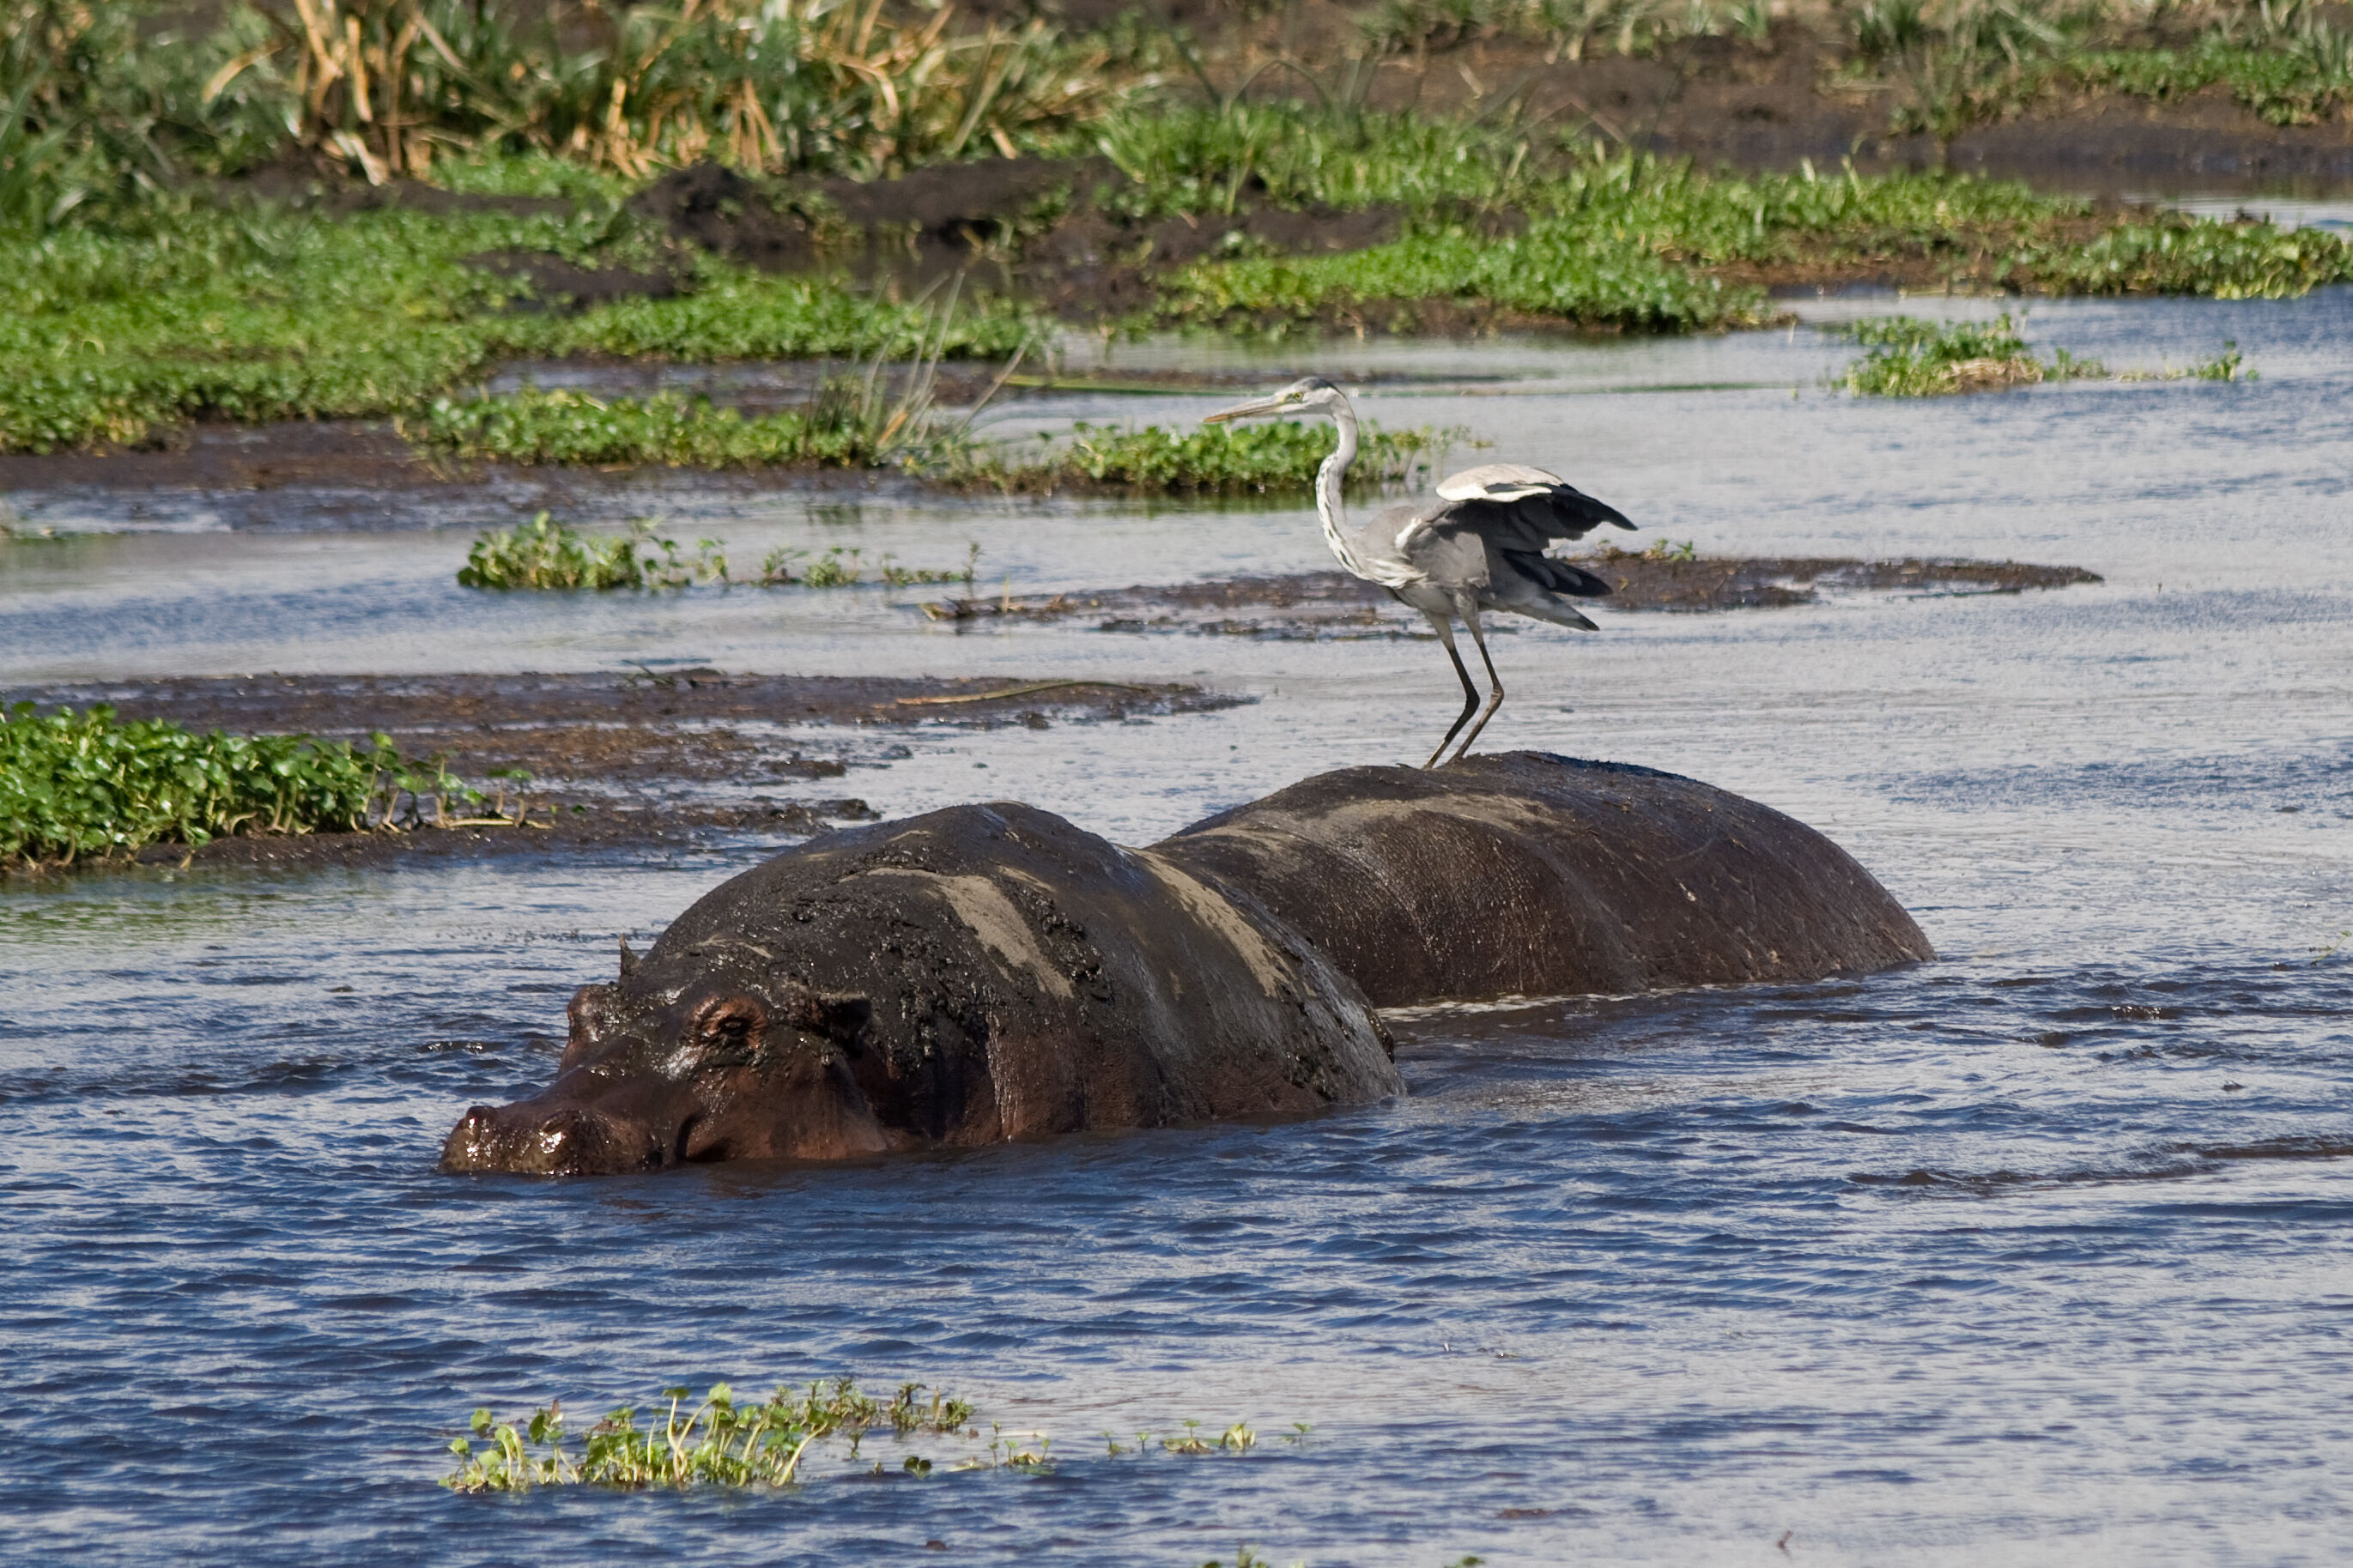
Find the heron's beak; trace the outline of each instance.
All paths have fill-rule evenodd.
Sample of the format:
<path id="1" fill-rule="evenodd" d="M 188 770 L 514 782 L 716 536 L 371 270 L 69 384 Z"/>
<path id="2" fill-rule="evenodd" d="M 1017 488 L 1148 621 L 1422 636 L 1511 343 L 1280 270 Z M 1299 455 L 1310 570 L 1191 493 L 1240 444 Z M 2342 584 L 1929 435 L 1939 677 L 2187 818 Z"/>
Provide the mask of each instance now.
<path id="1" fill-rule="evenodd" d="M 1256 416 L 1281 413 L 1292 406 L 1280 395 L 1255 399 L 1204 416 L 1202 423 L 1212 425 Z"/>

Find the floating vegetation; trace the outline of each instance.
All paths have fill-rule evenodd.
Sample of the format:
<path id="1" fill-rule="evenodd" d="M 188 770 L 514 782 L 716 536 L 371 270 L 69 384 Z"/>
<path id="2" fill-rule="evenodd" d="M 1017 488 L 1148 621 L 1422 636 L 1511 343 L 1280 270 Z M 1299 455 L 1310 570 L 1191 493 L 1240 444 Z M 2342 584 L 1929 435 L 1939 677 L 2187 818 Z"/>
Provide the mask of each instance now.
<path id="1" fill-rule="evenodd" d="M 42 714 L 28 701 L 0 711 L 0 863 L 33 869 L 67 866 L 90 857 L 127 857 L 157 841 L 196 846 L 236 834 L 348 831 L 449 822 L 449 805 L 477 803 L 481 795 L 433 762 L 406 759 L 380 733 L 367 748 L 301 735 L 198 734 L 163 720 L 120 722 L 110 706 Z"/>
<path id="2" fill-rule="evenodd" d="M 855 547 L 832 547 L 818 557 L 800 548 L 780 547 L 765 558 L 759 583 L 766 586 L 797 585 L 818 588 L 856 585 L 862 578 L 862 551 Z M 969 595 L 974 588 L 981 546 L 975 542 L 968 545 L 966 561 L 961 568 L 907 568 L 886 552 L 875 569 L 878 579 L 891 587 L 961 582 Z"/>
<path id="3" fill-rule="evenodd" d="M 627 1489 L 784 1486 L 805 1480 L 818 1446 L 838 1441 L 854 1462 L 868 1434 L 884 1426 L 901 1441 L 921 1436 L 981 1445 L 960 1460 L 945 1464 L 913 1451 L 901 1456 L 897 1468 L 915 1477 L 989 1469 L 1043 1475 L 1053 1468 L 1050 1436 L 1039 1432 L 1008 1432 L 994 1423 L 984 1444 L 970 1404 L 909 1382 L 886 1402 L 861 1394 L 849 1377 L 780 1387 L 763 1404 L 738 1404 L 728 1384 L 716 1384 L 698 1405 L 686 1385 L 666 1388 L 642 1426 L 638 1406 L 616 1408 L 590 1426 L 574 1450 L 560 1402 L 538 1408 L 529 1417 L 502 1421 L 488 1407 L 472 1412 L 469 1432 L 447 1445 L 459 1464 L 441 1483 L 461 1492 L 520 1492 L 542 1487 L 579 1485 Z M 1109 1455 L 1240 1456 L 1257 1448 L 1256 1436 L 1239 1422 L 1212 1436 L 1189 1419 L 1179 1437 L 1139 1433 L 1132 1448 L 1109 1438 Z M 1295 1442 L 1311 1429 L 1298 1423 Z"/>
<path id="4" fill-rule="evenodd" d="M 702 581 L 727 582 L 728 567 L 720 541 L 701 539 L 692 556 L 684 555 L 676 541 L 654 535 L 650 523 L 639 519 L 624 535 L 586 536 L 542 510 L 527 524 L 480 535 L 458 575 L 459 585 L 491 590 L 591 590 L 682 588 Z"/>
<path id="5" fill-rule="evenodd" d="M 955 456 L 943 472 L 963 485 L 1030 492 L 1078 488 L 1157 493 L 1238 494 L 1303 491 L 1313 487 L 1319 464 L 1333 450 L 1335 436 L 1326 425 L 1286 421 L 1176 432 L 1154 425 L 1139 429 L 1077 423 L 1059 446 L 1050 432 L 1040 432 L 1037 449 L 983 447 Z M 1353 488 L 1403 484 L 1430 473 L 1449 448 L 1470 439 L 1464 429 L 1429 427 L 1392 432 L 1367 426 L 1348 479 Z"/>
<path id="6" fill-rule="evenodd" d="M 2250 382 L 2261 379 L 2258 372 L 2247 367 L 2235 341 L 2226 341 L 2223 351 L 2214 358 L 2183 368 L 2167 366 L 2155 370 L 2130 370 L 2118 373 L 2115 379 L 2125 382 L 2199 380 L 2222 382 Z"/>
<path id="7" fill-rule="evenodd" d="M 923 1402 L 922 1384 L 906 1384 L 887 1405 L 859 1393 L 850 1378 L 812 1384 L 802 1393 L 782 1385 L 764 1404 L 738 1405 L 728 1384 L 715 1384 L 700 1405 L 690 1405 L 691 1391 L 682 1385 L 665 1389 L 659 1424 L 639 1427 L 636 1406 L 615 1408 L 588 1430 L 577 1458 L 568 1450 L 561 1403 L 540 1408 L 522 1422 L 501 1422 L 488 1407 L 474 1410 L 470 1424 L 474 1437 L 458 1436 L 448 1445 L 460 1467 L 443 1479 L 444 1486 L 463 1492 L 518 1492 L 546 1486 L 582 1485 L 617 1489 L 779 1486 L 794 1483 L 812 1446 L 834 1437 L 846 1438 L 853 1458 L 865 1434 L 881 1424 L 899 1436 L 955 1433 L 971 1418 L 970 1405 L 935 1393 Z M 902 1467 L 920 1475 L 929 1464 L 911 1455 Z"/>
<path id="8" fill-rule="evenodd" d="M 2110 379 L 2124 382 L 2197 380 L 2231 381 L 2255 379 L 2234 342 L 2227 342 L 2221 355 L 2186 369 L 2131 370 L 2112 374 L 2101 362 L 2075 357 L 2063 348 L 2054 350 L 2048 363 L 2035 359 L 2009 313 L 1986 322 L 1941 323 L 1910 317 L 1870 318 L 1842 330 L 1873 352 L 1847 367 L 1837 382 L 1857 395 L 1936 396 L 2049 381 Z"/>
<path id="9" fill-rule="evenodd" d="M 1982 391 L 2045 381 L 2104 377 L 2107 373 L 2100 362 L 2075 358 L 2063 349 L 2048 363 L 2035 359 L 2007 312 L 1988 322 L 1941 323 L 1908 317 L 1873 318 L 1852 323 L 1847 333 L 1873 351 L 1845 370 L 1841 384 L 1856 395 L 1925 397 Z"/>
<path id="10" fill-rule="evenodd" d="M 526 524 L 479 535 L 458 575 L 459 585 L 498 591 L 676 590 L 704 583 L 733 584 L 723 540 L 702 538 L 690 556 L 674 539 L 659 536 L 649 520 L 635 520 L 622 535 L 588 535 L 543 510 Z M 841 587 L 859 584 L 865 570 L 860 548 L 836 546 L 817 556 L 806 550 L 782 546 L 766 555 L 754 584 L 761 586 Z M 974 542 L 962 567 L 908 567 L 886 552 L 873 569 L 877 580 L 889 586 L 959 583 L 972 588 L 980 550 Z"/>

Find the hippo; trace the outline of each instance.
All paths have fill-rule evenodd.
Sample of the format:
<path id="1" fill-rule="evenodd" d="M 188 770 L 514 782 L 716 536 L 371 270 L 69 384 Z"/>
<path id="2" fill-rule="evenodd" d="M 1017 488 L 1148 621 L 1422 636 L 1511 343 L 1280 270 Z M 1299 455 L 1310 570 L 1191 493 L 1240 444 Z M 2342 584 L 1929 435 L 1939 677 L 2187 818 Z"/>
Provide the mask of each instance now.
<path id="1" fill-rule="evenodd" d="M 569 1037 L 554 1081 L 538 1096 L 501 1108 L 473 1106 L 445 1142 L 443 1169 L 585 1175 L 742 1158 L 835 1160 L 1042 1135 L 1260 1115 L 1294 1116 L 1401 1093 L 1389 1041 L 1360 988 L 1275 916 L 1244 911 L 1155 852 L 1118 847 L 1050 813 L 997 802 L 829 834 L 737 876 L 691 906 L 640 960 L 624 952 L 618 982 L 582 986 L 569 1005 Z"/>
<path id="2" fill-rule="evenodd" d="M 640 960 L 624 949 L 619 980 L 578 990 L 556 1079 L 530 1100 L 470 1109 L 444 1143 L 444 1170 L 586 1175 L 732 1159 L 840 1160 L 1026 1137 L 1360 1107 L 1404 1092 L 1377 1008 L 1439 1002 L 1647 990 L 1871 972 L 1934 956 L 1917 925 L 1868 872 L 1822 836 L 1788 816 L 1698 782 L 1643 768 L 1523 752 L 1465 759 L 1438 770 L 1362 766 L 1323 774 L 1197 824 L 1147 849 L 1124 849 L 1039 809 L 1001 801 L 828 834 L 740 874 L 691 906 Z"/>
<path id="3" fill-rule="evenodd" d="M 1398 766 L 1350 768 L 1320 775 L 1196 824 L 1155 847 L 1164 858 L 1259 914 L 1281 920 L 1314 943 L 1383 1007 L 1524 995 L 1620 994 L 1697 985 L 1816 980 L 1835 973 L 1871 973 L 1936 956 L 1920 927 L 1873 876 L 1829 838 L 1784 814 L 1697 781 L 1639 766 L 1516 752 L 1475 756 L 1434 772 Z"/>

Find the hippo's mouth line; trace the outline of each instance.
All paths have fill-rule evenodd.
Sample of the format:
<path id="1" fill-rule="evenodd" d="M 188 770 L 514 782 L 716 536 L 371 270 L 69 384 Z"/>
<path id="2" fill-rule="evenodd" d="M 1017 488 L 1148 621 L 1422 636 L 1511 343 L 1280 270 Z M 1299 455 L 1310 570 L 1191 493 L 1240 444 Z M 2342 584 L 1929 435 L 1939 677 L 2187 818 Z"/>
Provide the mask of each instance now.
<path id="1" fill-rule="evenodd" d="M 673 1147 L 673 1163 L 715 1163 L 728 1159 L 728 1144 L 723 1137 L 698 1143 L 696 1135 L 707 1126 L 707 1117 L 700 1111 L 686 1117 L 680 1126 Z"/>

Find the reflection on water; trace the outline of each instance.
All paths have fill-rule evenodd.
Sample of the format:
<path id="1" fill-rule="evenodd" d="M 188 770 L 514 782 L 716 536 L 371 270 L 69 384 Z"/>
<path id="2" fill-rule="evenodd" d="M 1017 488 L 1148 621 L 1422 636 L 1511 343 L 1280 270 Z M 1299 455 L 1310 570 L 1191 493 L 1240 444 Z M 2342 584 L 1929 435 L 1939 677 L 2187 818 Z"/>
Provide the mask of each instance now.
<path id="1" fill-rule="evenodd" d="M 457 1112 L 545 1079 L 566 994 L 761 848 L 355 873 L 151 872 L 0 891 L 0 1178 L 12 1244 L 6 1545 L 102 1561 L 483 1562 L 638 1554 L 724 1563 L 992 1560 L 1198 1563 L 1247 1542 L 1280 1563 L 1825 1563 L 2333 1562 L 2346 1531 L 2347 1156 L 2348 847 L 2353 785 L 2353 586 L 2342 294 L 2284 305 L 2037 305 L 2030 331 L 2116 363 L 2192 361 L 2236 337 L 2262 382 L 2071 388 L 1929 405 L 1857 405 L 1808 390 L 1841 351 L 1808 331 L 1676 344 L 1335 347 L 1383 421 L 1461 423 L 1706 551 L 2005 555 L 2089 565 L 2105 584 L 2010 599 L 1862 598 L 1714 618 L 1608 616 L 1599 637 L 1531 626 L 1496 642 L 1512 694 L 1493 740 L 1663 765 L 1755 795 L 1831 831 L 1914 908 L 1945 958 L 1868 981 L 1416 1012 L 1397 1021 L 1411 1099 L 1302 1125 L 1176 1130 L 836 1170 L 730 1169 L 573 1184 L 439 1178 L 430 1163 Z M 462 535 L 109 535 L 5 549 L 0 665 L 5 678 L 269 668 L 592 668 L 671 657 L 761 669 L 1192 676 L 1260 697 L 1250 708 L 1120 726 L 919 733 L 853 770 L 855 791 L 889 813 L 1015 794 L 1135 842 L 1322 767 L 1415 755 L 1452 714 L 1451 676 L 1433 644 L 1114 636 L 1071 624 L 947 630 L 884 592 L 501 600 L 453 588 Z M 448 1498 L 432 1488 L 447 1428 L 477 1403 L 603 1407 L 676 1380 L 802 1378 L 839 1370 L 948 1384 L 1009 1427 L 1054 1433 L 1055 1473 L 830 1481 L 782 1496 Z M 985 566 L 1026 591 L 1318 565 L 1305 513 L 882 497 L 859 506 L 730 494 L 691 524 L 746 546 L 839 541 L 916 561 L 982 539 Z M 1099 1439 L 1194 1419 L 1315 1434 L 1237 1460 L 1111 1458 Z M 1776 383 L 1780 391 L 1609 393 L 1617 384 Z M 1211 403 L 1173 398 L 1110 408 L 1165 420 Z"/>

